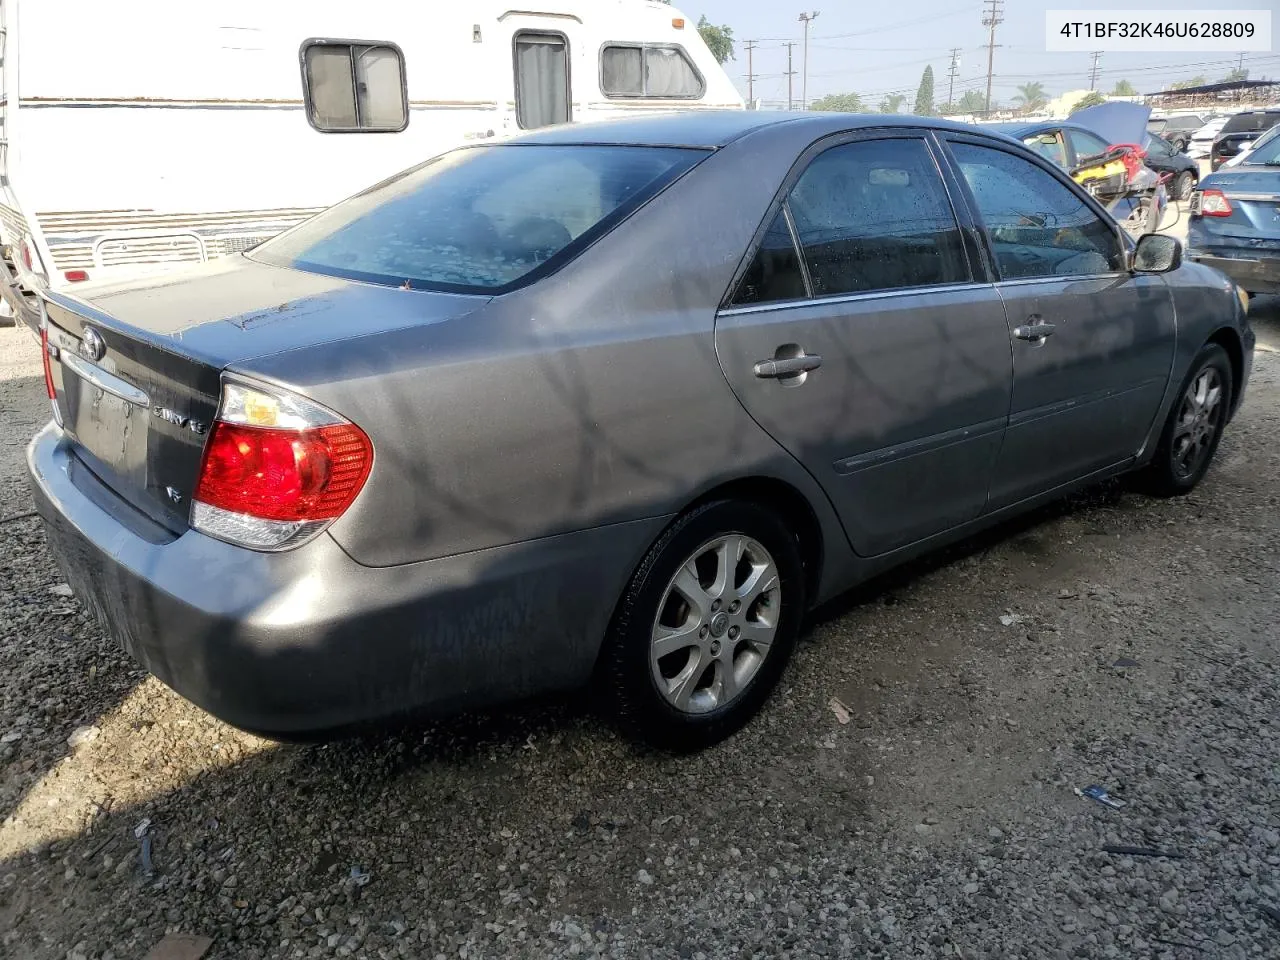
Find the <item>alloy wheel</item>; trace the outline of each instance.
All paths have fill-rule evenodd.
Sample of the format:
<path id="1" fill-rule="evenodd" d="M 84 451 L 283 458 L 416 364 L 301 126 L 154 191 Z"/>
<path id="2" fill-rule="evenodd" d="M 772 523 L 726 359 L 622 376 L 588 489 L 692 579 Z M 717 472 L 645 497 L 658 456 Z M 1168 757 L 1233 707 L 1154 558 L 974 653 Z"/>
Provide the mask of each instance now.
<path id="1" fill-rule="evenodd" d="M 702 714 L 725 707 L 743 693 L 769 655 L 777 630 L 781 604 L 780 579 L 775 560 L 759 542 L 740 534 L 725 534 L 706 542 L 682 563 L 666 589 L 651 631 L 650 664 L 655 686 L 670 705 L 686 714 Z"/>
<path id="2" fill-rule="evenodd" d="M 1223 386 L 1220 371 L 1211 366 L 1203 369 L 1188 386 L 1181 401 L 1177 423 L 1174 429 L 1171 449 L 1175 474 L 1182 479 L 1192 476 L 1203 466 L 1212 449 L 1214 439 L 1221 425 Z"/>

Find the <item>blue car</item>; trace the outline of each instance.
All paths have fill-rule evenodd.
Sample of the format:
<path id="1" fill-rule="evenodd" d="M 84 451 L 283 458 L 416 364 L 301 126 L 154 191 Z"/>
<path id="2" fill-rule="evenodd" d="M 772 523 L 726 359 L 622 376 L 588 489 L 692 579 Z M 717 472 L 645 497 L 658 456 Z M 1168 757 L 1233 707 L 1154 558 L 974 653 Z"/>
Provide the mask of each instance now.
<path id="1" fill-rule="evenodd" d="M 1223 168 L 1203 179 L 1191 196 L 1187 254 L 1189 258 L 1217 268 L 1251 294 L 1280 294 L 1280 126 L 1258 140 L 1239 165 Z"/>

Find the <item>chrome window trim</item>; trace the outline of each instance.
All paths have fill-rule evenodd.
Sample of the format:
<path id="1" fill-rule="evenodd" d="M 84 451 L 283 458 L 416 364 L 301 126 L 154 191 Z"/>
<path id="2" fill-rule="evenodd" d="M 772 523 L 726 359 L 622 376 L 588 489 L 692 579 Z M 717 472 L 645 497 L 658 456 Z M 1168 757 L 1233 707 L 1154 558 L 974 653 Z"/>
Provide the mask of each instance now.
<path id="1" fill-rule="evenodd" d="M 951 292 L 990 289 L 997 285 L 988 281 L 959 281 L 954 283 L 894 288 L 818 297 L 787 300 L 722 308 L 717 312 L 717 316 L 724 317 L 766 312 L 774 310 L 835 305 L 853 302 L 880 300 Z"/>

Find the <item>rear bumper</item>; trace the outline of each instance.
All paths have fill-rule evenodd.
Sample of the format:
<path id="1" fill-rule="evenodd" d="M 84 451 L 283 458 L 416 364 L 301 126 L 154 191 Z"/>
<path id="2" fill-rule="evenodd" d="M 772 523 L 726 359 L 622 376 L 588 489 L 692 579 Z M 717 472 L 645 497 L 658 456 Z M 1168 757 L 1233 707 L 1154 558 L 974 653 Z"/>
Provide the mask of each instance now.
<path id="1" fill-rule="evenodd" d="M 269 554 L 245 550 L 190 531 L 178 537 L 149 525 L 85 469 L 53 423 L 37 435 L 27 451 L 31 486 L 53 550 L 72 588 L 139 663 L 183 696 L 230 724 L 270 736 L 318 733 L 416 710 L 448 711 L 578 686 L 589 678 L 604 631 L 632 566 L 665 522 L 660 517 L 403 566 L 371 568 L 356 564 L 327 534 L 292 552 Z"/>
<path id="2" fill-rule="evenodd" d="M 1224 255 L 1211 249 L 1192 250 L 1190 259 L 1221 271 L 1243 289 L 1252 293 L 1269 294 L 1280 293 L 1280 255 L 1246 255 L 1242 256 Z"/>

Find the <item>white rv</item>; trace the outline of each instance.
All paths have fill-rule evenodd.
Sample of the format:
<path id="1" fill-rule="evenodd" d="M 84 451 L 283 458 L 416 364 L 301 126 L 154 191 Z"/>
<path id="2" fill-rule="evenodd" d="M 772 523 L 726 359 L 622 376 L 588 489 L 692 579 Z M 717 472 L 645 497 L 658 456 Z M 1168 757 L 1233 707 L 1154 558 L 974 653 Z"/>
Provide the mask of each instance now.
<path id="1" fill-rule="evenodd" d="M 685 14 L 658 0 L 475 0 L 466 4 L 428 0 L 230 0 L 196 3 L 161 0 L 0 0 L 3 50 L 0 169 L 0 278 L 8 306 L 30 318 L 33 290 L 162 269 L 241 251 L 394 172 L 461 144 L 505 137 L 533 127 L 676 109 L 743 108 L 742 99 Z"/>

